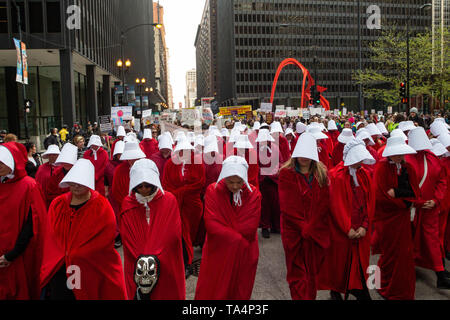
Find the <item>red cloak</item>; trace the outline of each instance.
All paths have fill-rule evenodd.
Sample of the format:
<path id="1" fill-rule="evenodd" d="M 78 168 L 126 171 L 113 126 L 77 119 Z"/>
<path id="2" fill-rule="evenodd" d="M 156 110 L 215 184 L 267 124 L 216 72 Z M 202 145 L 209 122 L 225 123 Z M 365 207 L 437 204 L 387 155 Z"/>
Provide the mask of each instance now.
<path id="1" fill-rule="evenodd" d="M 127 161 L 125 161 L 118 165 L 114 172 L 112 190 L 112 195 L 120 208 L 125 197 L 129 194 L 129 190 L 130 176 L 129 177 L 131 167 Z"/>
<path id="2" fill-rule="evenodd" d="M 330 188 L 331 222 L 330 220 L 331 238 L 331 244 L 326 253 L 324 265 L 319 277 L 321 290 L 331 290 L 343 293 L 346 293 L 346 289 L 363 289 L 361 281 L 360 270 L 360 266 L 364 274 L 366 281 L 368 276 L 366 272 L 369 265 L 370 251 L 370 239 L 371 229 L 370 224 L 375 208 L 375 196 L 371 189 L 373 185 L 371 176 L 367 169 L 362 167 L 357 172 L 358 182 L 364 197 L 363 203 L 365 204 L 363 212 L 364 219 L 358 223 L 359 217 L 354 218 L 355 199 L 354 194 L 353 179 L 349 172 L 349 169 L 341 163 L 329 173 L 331 182 Z M 350 240 L 347 235 L 352 227 L 356 231 L 361 226 L 367 230 L 366 235 L 363 239 Z"/>
<path id="3" fill-rule="evenodd" d="M 164 174 L 164 171 L 165 165 L 170 158 L 170 155 L 168 158 L 164 158 L 161 153 L 160 151 L 151 156 L 150 159 L 150 160 L 154 161 L 158 168 L 160 174 L 160 178 L 162 178 Z"/>
<path id="4" fill-rule="evenodd" d="M 182 230 L 183 238 L 189 258 L 189 264 L 192 264 L 193 252 L 193 241 L 195 241 L 197 233 L 203 212 L 203 204 L 200 195 L 202 189 L 205 183 L 205 169 L 201 159 L 200 159 L 191 152 L 191 164 L 184 165 L 184 177 L 182 173 L 183 164 L 176 165 L 171 158 L 166 164 L 162 181 L 163 189 L 173 193 L 177 199 L 180 210 L 182 225 Z"/>
<path id="5" fill-rule="evenodd" d="M 80 289 L 74 288 L 73 292 L 77 300 L 123 300 L 127 298 L 122 263 L 119 253 L 114 249 L 114 245 L 116 222 L 114 213 L 108 201 L 96 191 L 91 191 L 91 198 L 82 208 L 75 212 L 70 206 L 72 196 L 70 192 L 58 197 L 53 201 L 49 211 L 50 228 L 45 246 L 43 265 L 41 272 L 41 288 L 45 287 L 62 266 L 78 266 L 81 272 Z"/>
<path id="6" fill-rule="evenodd" d="M 285 168 L 280 171 L 279 182 L 279 194 L 281 210 L 281 235 L 285 254 L 287 270 L 287 280 L 289 284 L 292 300 L 313 300 L 317 297 L 318 275 L 322 265 L 326 248 L 330 246 L 329 211 L 330 197 L 328 185 L 321 188 L 315 178 L 313 179 L 311 189 L 303 176 L 293 169 Z"/>
<path id="7" fill-rule="evenodd" d="M 259 189 L 259 170 L 260 170 L 258 162 L 258 156 L 257 152 L 255 147 L 255 149 L 246 149 L 245 152 L 245 158 L 248 164 L 249 164 L 248 175 L 248 180 L 249 184 L 253 185 Z M 233 149 L 233 155 L 238 155 L 238 151 L 237 149 Z"/>
<path id="8" fill-rule="evenodd" d="M 440 229 L 441 247 L 441 251 L 444 257 L 446 252 L 450 252 L 450 193 L 450 157 L 446 157 L 441 159 L 442 165 L 446 169 L 447 185 L 447 190 L 445 198 L 447 201 L 443 202 L 440 215 Z"/>
<path id="9" fill-rule="evenodd" d="M 45 205 L 40 188 L 34 179 L 28 177 L 25 169 L 25 165 L 27 161 L 27 153 L 25 147 L 19 143 L 12 142 L 3 144 L 11 153 L 15 163 L 14 178 L 3 183 L 0 183 L 0 201 L 2 205 L 0 216 L 0 257 L 12 250 L 31 210 L 33 222 L 33 235 L 25 251 L 8 267 L 0 269 L 0 300 L 38 300 L 40 296 L 39 274 L 42 262 L 43 248 L 43 238 L 46 233 L 47 219 L 47 214 Z"/>
<path id="10" fill-rule="evenodd" d="M 102 147 L 97 150 L 97 160 L 95 160 L 92 149 L 90 149 L 85 152 L 83 158 L 91 161 L 95 168 L 95 190 L 103 196 L 105 196 L 104 176 L 106 167 L 109 159 L 108 154 Z"/>
<path id="11" fill-rule="evenodd" d="M 372 236 L 372 246 L 373 254 L 381 254 L 378 264 L 381 272 L 381 288 L 378 292 L 385 298 L 391 300 L 413 300 L 415 291 L 415 278 L 414 247 L 411 229 L 410 214 L 410 208 L 405 204 L 404 200 L 414 202 L 420 195 L 417 179 L 414 168 L 408 163 L 403 163 L 402 166 L 406 167 L 409 176 L 409 180 L 416 197 L 408 199 L 390 197 L 387 192 L 398 187 L 398 181 L 397 168 L 395 164 L 391 164 L 387 158 L 383 158 L 376 166 L 374 174 L 374 184 L 376 199 L 376 207 L 373 222 L 374 232 Z"/>
<path id="12" fill-rule="evenodd" d="M 112 194 L 112 188 L 113 182 L 114 172 L 118 165 L 119 165 L 123 162 L 116 160 L 109 160 L 105 169 L 105 181 L 107 181 L 109 188 L 107 199 L 108 199 L 115 213 L 117 222 L 118 222 L 118 218 L 120 213 L 120 206 L 116 201 Z M 119 229 L 117 224 L 116 233 L 116 237 L 119 233 Z"/>
<path id="13" fill-rule="evenodd" d="M 112 143 L 111 147 L 111 151 L 110 152 L 111 156 L 111 160 L 113 160 L 114 155 L 114 151 L 116 143 L 119 141 L 123 141 L 123 139 L 117 139 Z"/>
<path id="14" fill-rule="evenodd" d="M 45 193 L 48 184 L 50 179 L 57 167 L 48 163 L 42 164 L 44 165 L 39 166 L 35 179 L 41 188 L 42 192 Z"/>
<path id="15" fill-rule="evenodd" d="M 281 158 L 279 158 L 284 160 L 282 161 L 286 161 L 290 159 L 291 153 L 291 152 L 289 148 L 289 143 L 287 139 L 281 134 L 279 134 L 279 140 L 278 142 L 276 137 L 275 140 L 275 145 L 276 143 L 278 147 L 281 155 Z M 280 164 L 281 166 L 285 163 L 284 162 Z"/>
<path id="16" fill-rule="evenodd" d="M 332 158 L 331 163 L 332 161 L 332 166 L 335 167 L 341 162 L 343 161 L 343 153 L 345 146 L 345 144 L 338 142 L 336 142 L 338 143 L 334 146 L 332 154 Z"/>
<path id="17" fill-rule="evenodd" d="M 244 185 L 241 196 L 242 206 L 236 206 L 231 203 L 232 196 L 223 180 L 218 184 L 212 184 L 208 187 L 205 197 L 205 222 L 207 233 L 196 291 L 195 300 L 250 300 L 255 279 L 259 253 L 257 230 L 260 218 L 261 204 L 261 193 L 252 185 L 252 192 Z"/>
<path id="18" fill-rule="evenodd" d="M 125 277 L 129 299 L 134 299 L 136 292 L 136 285 L 134 279 L 136 261 L 140 255 L 156 255 L 160 262 L 160 273 L 158 282 L 152 292 L 150 298 L 152 300 L 185 300 L 185 275 L 183 259 L 181 222 L 180 215 L 176 198 L 169 192 L 158 191 L 157 194 L 149 204 L 150 212 L 150 223 L 148 224 L 146 218 L 146 210 L 144 206 L 137 202 L 135 195 L 125 197 L 122 208 L 120 222 L 120 233 L 122 238 L 124 253 Z"/>
<path id="19" fill-rule="evenodd" d="M 64 168 L 61 166 L 55 169 L 52 176 L 50 178 L 47 185 L 45 195 L 46 199 L 47 210 L 50 206 L 50 205 L 54 199 L 61 195 L 70 191 L 70 188 L 60 188 L 59 185 L 62 180 L 65 178 Z"/>
<path id="20" fill-rule="evenodd" d="M 428 173 L 425 181 L 420 189 L 423 201 L 434 200 L 436 206 L 430 210 L 423 209 L 418 206 L 414 222 L 415 232 L 414 236 L 415 250 L 415 261 L 418 266 L 436 271 L 444 271 L 440 246 L 439 229 L 439 214 L 441 205 L 445 200 L 447 185 L 445 170 L 441 165 L 439 158 L 434 155 L 431 151 L 426 150 L 417 152 L 417 154 L 405 156 L 406 160 L 413 166 L 419 182 L 424 175 L 424 156 L 427 158 Z"/>
<path id="21" fill-rule="evenodd" d="M 339 130 L 331 130 L 325 133 L 329 138 L 332 143 L 332 147 L 334 148 L 340 142 L 337 140 L 340 135 L 340 134 Z"/>
<path id="22" fill-rule="evenodd" d="M 159 145 L 158 141 L 152 138 L 153 139 L 145 139 L 140 143 L 140 147 L 145 154 L 146 154 L 146 158 L 150 160 L 151 156 L 159 151 Z"/>
<path id="23" fill-rule="evenodd" d="M 319 154 L 319 159 L 328 169 L 332 169 L 331 158 L 332 149 L 330 149 L 330 147 L 329 142 L 326 141 L 330 139 L 322 139 L 320 140 L 319 141 L 319 150 L 318 148 Z"/>

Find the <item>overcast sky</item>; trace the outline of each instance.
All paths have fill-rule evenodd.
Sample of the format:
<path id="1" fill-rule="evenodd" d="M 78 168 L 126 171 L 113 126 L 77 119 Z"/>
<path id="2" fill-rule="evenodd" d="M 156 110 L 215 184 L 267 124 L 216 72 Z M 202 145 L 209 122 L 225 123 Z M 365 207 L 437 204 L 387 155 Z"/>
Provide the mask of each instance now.
<path id="1" fill-rule="evenodd" d="M 196 60 L 194 44 L 198 26 L 201 20 L 206 0 L 160 0 L 160 5 L 164 7 L 164 20 L 166 32 L 166 44 L 169 50 L 170 55 L 169 59 L 170 81 L 173 88 L 173 100 L 176 108 L 178 107 L 178 103 L 182 102 L 184 107 L 184 96 L 186 92 L 185 74 L 189 70 L 196 67 Z"/>

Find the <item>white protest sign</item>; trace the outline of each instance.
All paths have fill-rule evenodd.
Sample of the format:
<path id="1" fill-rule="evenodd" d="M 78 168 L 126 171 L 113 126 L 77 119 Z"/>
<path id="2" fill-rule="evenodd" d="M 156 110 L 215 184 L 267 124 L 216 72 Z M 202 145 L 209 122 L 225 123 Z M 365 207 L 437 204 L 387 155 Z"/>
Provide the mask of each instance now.
<path id="1" fill-rule="evenodd" d="M 272 103 L 261 103 L 261 108 L 260 106 L 261 112 L 272 112 Z"/>
<path id="2" fill-rule="evenodd" d="M 344 116 L 347 115 L 347 109 L 348 108 L 344 107 L 342 113 Z"/>
<path id="3" fill-rule="evenodd" d="M 276 110 L 285 110 L 285 106 L 283 105 L 277 105 L 276 108 Z"/>

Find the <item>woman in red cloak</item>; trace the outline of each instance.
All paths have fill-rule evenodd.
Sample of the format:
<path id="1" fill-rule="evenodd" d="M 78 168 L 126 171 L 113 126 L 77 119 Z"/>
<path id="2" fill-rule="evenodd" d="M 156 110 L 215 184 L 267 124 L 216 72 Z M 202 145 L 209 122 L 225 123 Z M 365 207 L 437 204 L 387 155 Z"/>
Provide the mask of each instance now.
<path id="1" fill-rule="evenodd" d="M 421 196 L 414 168 L 409 163 L 405 162 L 405 154 L 415 154 L 414 150 L 405 143 L 402 137 L 397 136 L 389 139 L 383 154 L 384 158 L 377 163 L 374 174 L 374 182 L 376 201 L 376 207 L 373 222 L 374 232 L 372 236 L 372 254 L 381 254 L 378 262 L 381 278 L 381 287 L 378 291 L 386 300 L 413 300 L 415 291 L 415 279 L 414 246 L 411 228 L 411 206 Z"/>
<path id="2" fill-rule="evenodd" d="M 247 179 L 248 165 L 243 157 L 231 156 L 224 161 L 221 173 L 217 184 L 212 184 L 208 187 L 205 198 L 205 222 L 207 234 L 203 252 L 195 298 L 197 300 L 250 300 L 255 279 L 259 255 L 257 232 L 261 209 L 261 193 L 253 186 L 248 184 Z"/>
<path id="3" fill-rule="evenodd" d="M 60 153 L 59 147 L 56 145 L 50 145 L 48 149 L 42 156 L 43 160 L 44 159 L 49 161 L 40 166 L 36 174 L 36 180 L 40 186 L 43 193 L 45 192 L 50 178 L 53 174 L 57 167 L 56 167 L 55 163 Z"/>
<path id="4" fill-rule="evenodd" d="M 125 277 L 129 299 L 142 300 L 146 299 L 155 300 L 185 300 L 185 277 L 183 261 L 181 221 L 176 198 L 169 192 L 163 190 L 160 182 L 158 168 L 152 160 L 142 159 L 135 162 L 130 172 L 130 195 L 125 198 L 122 208 L 120 222 L 120 231 L 124 247 L 125 269 Z M 150 270 L 157 271 L 151 274 Z M 144 282 L 150 279 L 150 283 Z"/>
<path id="5" fill-rule="evenodd" d="M 330 245 L 329 218 L 329 206 L 330 202 L 329 187 L 329 182 L 326 169 L 319 159 L 316 140 L 312 134 L 304 133 L 300 137 L 291 159 L 283 167 L 280 171 L 279 182 L 279 193 L 281 209 L 281 235 L 286 258 L 287 276 L 291 294 L 292 300 L 316 300 L 318 281 L 318 275 L 322 265 L 326 249 Z"/>
<path id="6" fill-rule="evenodd" d="M 83 158 L 91 161 L 95 168 L 95 190 L 105 197 L 105 183 L 104 185 L 105 177 L 105 171 L 108 161 L 109 157 L 107 151 L 103 149 L 103 145 L 101 139 L 98 135 L 92 135 L 89 140 L 88 150 L 84 153 Z"/>
<path id="7" fill-rule="evenodd" d="M 144 132 L 143 139 L 140 144 L 142 151 L 146 154 L 146 158 L 149 159 L 156 153 L 159 151 L 158 142 L 155 138 L 154 140 L 152 135 L 154 132 L 157 136 L 157 129 L 144 129 Z"/>
<path id="8" fill-rule="evenodd" d="M 43 238 L 46 234 L 47 216 L 45 205 L 40 188 L 34 179 L 28 177 L 25 168 L 27 160 L 27 153 L 24 145 L 14 142 L 10 142 L 0 145 L 0 199 L 2 206 L 0 213 L 0 300 L 38 300 L 40 296 L 39 275 L 42 262 L 43 248 Z"/>
<path id="9" fill-rule="evenodd" d="M 257 151 L 253 146 L 248 136 L 244 135 L 238 135 L 234 143 L 230 147 L 232 151 L 228 156 L 235 155 L 244 157 L 249 166 L 248 177 L 249 183 L 253 185 L 259 189 L 259 168 Z"/>
<path id="10" fill-rule="evenodd" d="M 116 135 L 117 139 L 112 143 L 110 152 L 111 156 L 111 160 L 113 157 L 114 151 L 116 143 L 119 141 L 124 141 L 124 139 L 126 136 L 126 132 L 123 126 L 119 126 L 117 130 L 117 134 Z"/>
<path id="11" fill-rule="evenodd" d="M 359 300 L 371 300 L 366 284 L 368 275 L 366 272 L 369 265 L 370 251 L 370 226 L 375 207 L 375 199 L 372 189 L 372 179 L 369 171 L 361 164 L 374 164 L 375 160 L 367 150 L 364 142 L 358 139 L 347 143 L 344 150 L 344 162 L 342 162 L 329 173 L 331 182 L 330 189 L 331 221 L 331 244 L 326 253 L 324 265 L 319 277 L 321 290 L 331 290 L 331 297 L 335 300 L 342 300 L 341 293 L 345 293 L 347 298 L 349 292 Z"/>
<path id="12" fill-rule="evenodd" d="M 205 183 L 205 169 L 201 157 L 194 155 L 194 148 L 186 138 L 181 138 L 176 147 L 175 151 L 170 160 L 166 164 L 162 184 L 164 189 L 175 195 L 179 206 L 182 224 L 183 246 L 183 251 L 185 268 L 188 275 L 193 258 L 193 241 L 195 241 L 203 212 L 203 204 L 200 197 L 201 191 Z"/>
<path id="13" fill-rule="evenodd" d="M 446 275 L 441 251 L 439 232 L 439 215 L 442 204 L 446 201 L 445 197 L 447 188 L 447 183 L 445 174 L 445 170 L 441 165 L 439 158 L 431 152 L 432 145 L 423 127 L 417 127 L 409 131 L 408 140 L 408 144 L 418 153 L 406 156 L 406 161 L 410 163 L 414 169 L 418 178 L 421 195 L 421 199 L 425 202 L 423 206 L 417 206 L 413 222 L 414 231 L 415 253 L 415 261 L 417 266 L 435 271 L 437 278 L 437 288 L 442 289 L 450 289 L 450 278 Z"/>
<path id="14" fill-rule="evenodd" d="M 60 184 L 62 188 L 70 187 L 70 192 L 58 197 L 52 202 L 49 212 L 49 230 L 45 244 L 43 262 L 41 273 L 41 285 L 44 299 L 53 300 L 122 300 L 127 299 L 123 269 L 120 255 L 114 248 L 115 229 L 116 223 L 114 212 L 107 200 L 95 190 L 95 168 L 88 159 L 80 159 L 73 167 Z"/>

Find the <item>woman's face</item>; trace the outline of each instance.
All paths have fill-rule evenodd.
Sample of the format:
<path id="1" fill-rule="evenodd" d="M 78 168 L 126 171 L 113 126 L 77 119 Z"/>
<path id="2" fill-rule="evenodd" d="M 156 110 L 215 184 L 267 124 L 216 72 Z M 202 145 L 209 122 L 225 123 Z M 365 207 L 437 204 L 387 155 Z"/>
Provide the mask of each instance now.
<path id="1" fill-rule="evenodd" d="M 49 163 L 51 164 L 55 163 L 58 157 L 58 155 L 56 154 L 50 154 L 48 157 Z"/>
<path id="2" fill-rule="evenodd" d="M 348 122 L 345 122 L 344 127 L 347 129 L 351 129 L 351 125 L 350 122 L 346 121 Z"/>
<path id="3" fill-rule="evenodd" d="M 77 144 L 77 146 L 79 149 L 83 148 L 85 143 L 84 139 L 80 139 Z"/>
<path id="4" fill-rule="evenodd" d="M 90 191 L 89 191 L 90 189 L 82 185 L 74 183 L 69 183 L 70 190 L 75 197 L 83 197 L 87 195 Z"/>
<path id="5" fill-rule="evenodd" d="M 141 196 L 145 197 L 150 196 L 153 192 L 154 194 L 154 186 L 145 182 L 137 186 L 136 189 Z"/>
<path id="6" fill-rule="evenodd" d="M 0 177 L 3 177 L 8 175 L 12 173 L 12 170 L 2 162 L 0 162 Z"/>
<path id="7" fill-rule="evenodd" d="M 37 150 L 36 145 L 33 145 L 30 150 L 30 153 L 33 155 L 37 153 Z"/>
<path id="8" fill-rule="evenodd" d="M 312 160 L 307 158 L 297 158 L 297 161 L 300 166 L 301 167 L 305 167 L 310 168 Z"/>
<path id="9" fill-rule="evenodd" d="M 404 155 L 397 155 L 393 156 L 388 157 L 395 163 L 399 164 L 403 162 L 404 160 Z"/>
<path id="10" fill-rule="evenodd" d="M 225 183 L 229 191 L 234 194 L 241 190 L 244 185 L 245 181 L 241 178 L 238 176 L 234 176 L 226 178 L 225 179 Z"/>

